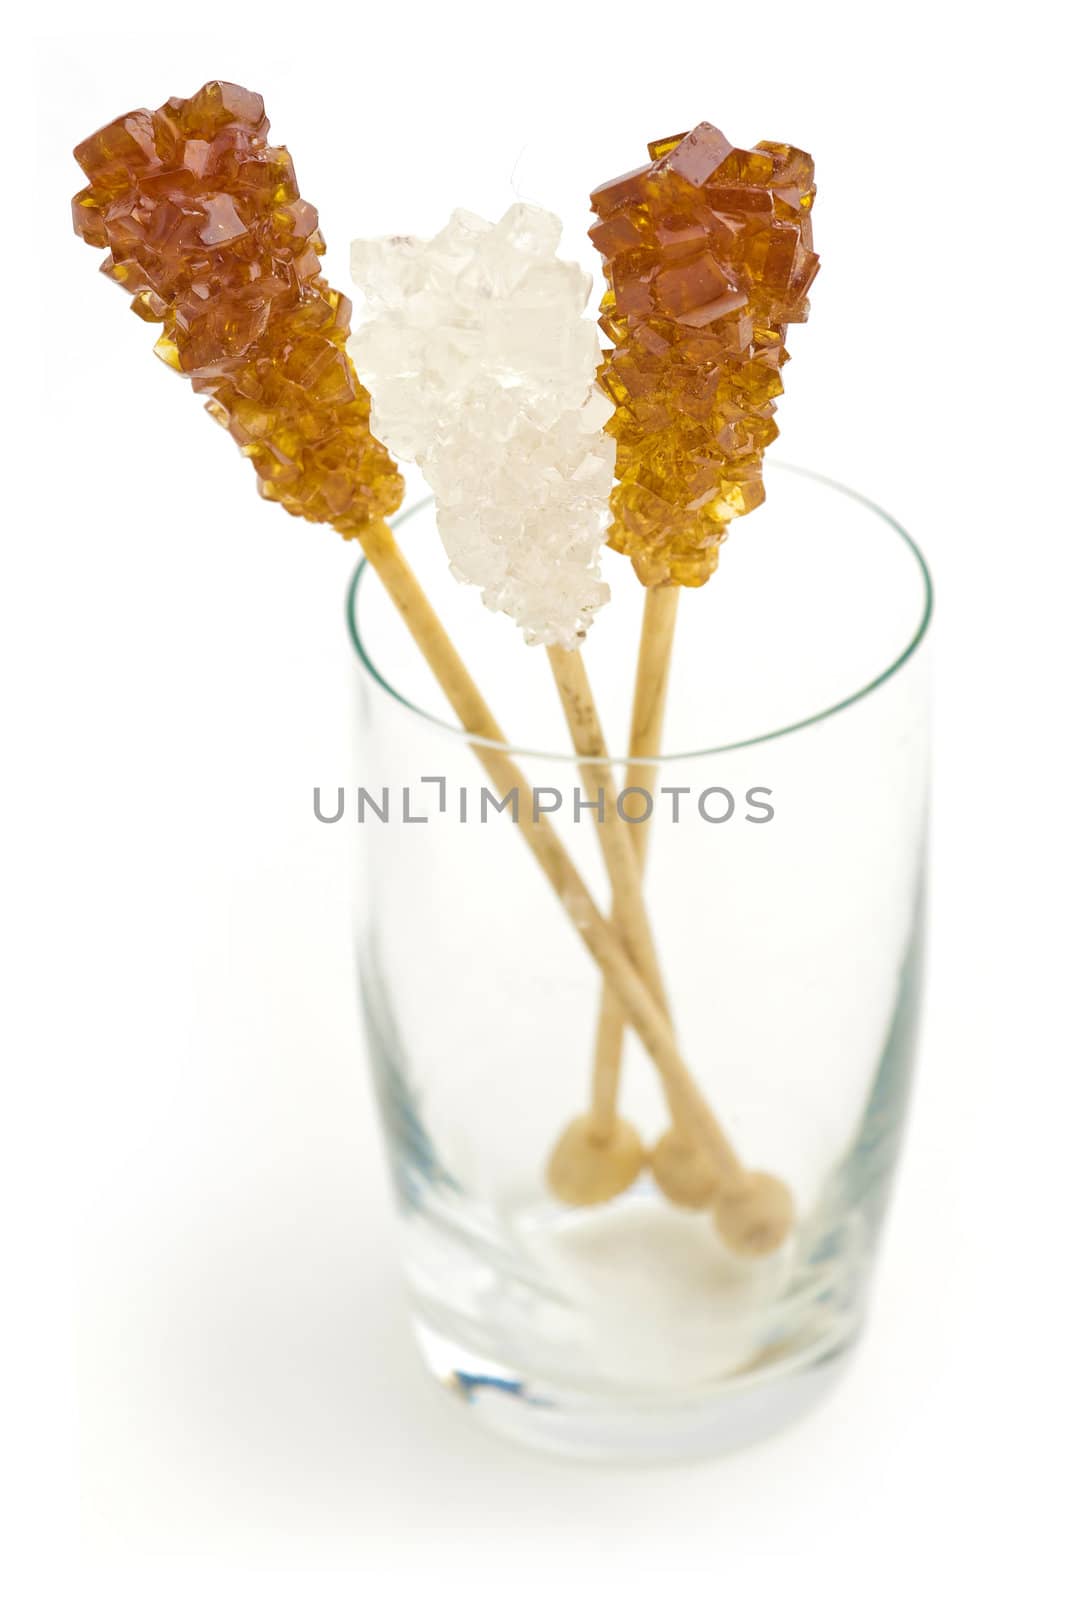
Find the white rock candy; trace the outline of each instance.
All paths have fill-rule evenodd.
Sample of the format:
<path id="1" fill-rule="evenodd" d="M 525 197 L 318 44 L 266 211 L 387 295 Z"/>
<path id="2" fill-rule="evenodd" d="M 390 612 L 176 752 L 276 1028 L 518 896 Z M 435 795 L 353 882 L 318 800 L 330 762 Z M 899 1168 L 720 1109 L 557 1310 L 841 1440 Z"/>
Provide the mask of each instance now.
<path id="1" fill-rule="evenodd" d="M 600 349 L 596 329 L 584 316 L 591 280 L 577 265 L 556 258 L 562 226 L 556 217 L 532 205 L 516 204 L 496 225 L 460 210 L 430 242 L 405 237 L 354 242 L 351 273 L 364 295 L 348 350 L 372 398 L 372 430 L 395 455 L 419 463 L 435 496 L 439 530 L 456 578 L 480 587 L 485 604 L 514 618 L 530 643 L 576 648 L 609 592 L 598 571 L 608 525 L 616 443 L 602 429 L 614 408 L 594 385 Z"/>

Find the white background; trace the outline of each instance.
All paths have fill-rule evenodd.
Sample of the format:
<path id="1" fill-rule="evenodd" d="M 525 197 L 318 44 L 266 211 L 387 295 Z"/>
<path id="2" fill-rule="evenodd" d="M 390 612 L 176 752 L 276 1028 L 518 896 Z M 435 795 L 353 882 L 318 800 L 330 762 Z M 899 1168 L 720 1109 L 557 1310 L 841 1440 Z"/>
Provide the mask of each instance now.
<path id="1" fill-rule="evenodd" d="M 736 1593 L 748 1596 L 1064 1593 L 1074 1578 L 1070 1495 L 1075 1432 L 1075 611 L 1079 575 L 1074 508 L 1075 131 L 1066 121 L 1064 12 L 988 5 L 680 5 L 254 6 L 71 14 L 40 5 L 36 109 L 8 125 L 8 167 L 37 184 L 29 212 L 9 199 L 7 238 L 18 290 L 5 304 L 29 347 L 4 370 L 24 436 L 8 436 L 3 644 L 13 719 L 7 745 L 8 1095 L 21 1161 L 11 1165 L 9 1265 L 28 1280 L 5 1318 L 20 1347 L 7 1363 L 25 1425 L 14 1456 L 28 1551 L 6 1542 L 11 1594 L 401 1594 L 422 1574 L 449 1593 Z M 348 741 L 343 589 L 352 558 L 337 540 L 257 503 L 248 471 L 150 351 L 152 339 L 68 228 L 72 144 L 123 110 L 192 91 L 212 75 L 256 86 L 323 220 L 330 280 L 346 288 L 353 234 L 434 229 L 454 203 L 495 215 L 519 193 L 566 215 L 566 252 L 587 260 L 587 189 L 639 161 L 644 141 L 709 117 L 739 142 L 790 138 L 817 157 L 822 271 L 781 404 L 782 455 L 853 483 L 891 509 L 922 542 L 936 575 L 937 742 L 931 983 L 918 1090 L 867 1341 L 844 1388 L 806 1423 L 738 1458 L 644 1473 L 565 1466 L 492 1442 L 430 1385 L 412 1352 L 396 1281 L 390 1203 L 359 1049 L 349 950 L 348 833 L 313 824 L 311 786 L 338 782 Z"/>

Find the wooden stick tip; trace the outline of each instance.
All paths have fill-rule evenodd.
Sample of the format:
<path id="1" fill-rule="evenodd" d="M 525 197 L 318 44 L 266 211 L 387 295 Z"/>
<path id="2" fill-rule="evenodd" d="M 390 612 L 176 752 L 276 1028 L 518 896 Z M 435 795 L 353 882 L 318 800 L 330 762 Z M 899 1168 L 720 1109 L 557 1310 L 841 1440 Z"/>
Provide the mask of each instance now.
<path id="1" fill-rule="evenodd" d="M 656 1185 L 672 1204 L 690 1210 L 704 1210 L 714 1202 L 718 1184 L 718 1177 L 714 1160 L 703 1145 L 690 1139 L 679 1129 L 671 1128 L 659 1139 L 651 1152 L 650 1165 Z"/>
<path id="2" fill-rule="evenodd" d="M 576 1206 L 598 1205 L 611 1200 L 632 1186 L 647 1162 L 645 1148 L 635 1128 L 623 1119 L 617 1118 L 609 1135 L 601 1134 L 592 1114 L 577 1118 L 569 1124 L 554 1147 L 547 1167 L 547 1183 L 553 1194 L 565 1204 Z"/>
<path id="3" fill-rule="evenodd" d="M 771 1254 L 782 1246 L 792 1231 L 795 1215 L 793 1197 L 789 1188 L 780 1178 L 765 1172 L 751 1172 L 746 1175 L 746 1182 L 735 1190 L 722 1194 L 716 1203 L 713 1215 L 716 1228 L 724 1242 L 738 1255 L 757 1257 Z"/>

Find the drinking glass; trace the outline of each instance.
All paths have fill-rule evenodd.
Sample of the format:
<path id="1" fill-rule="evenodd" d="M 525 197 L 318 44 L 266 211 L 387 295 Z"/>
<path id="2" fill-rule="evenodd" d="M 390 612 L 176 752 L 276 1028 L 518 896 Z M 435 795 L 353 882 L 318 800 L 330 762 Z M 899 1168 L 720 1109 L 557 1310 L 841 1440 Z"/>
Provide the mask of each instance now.
<path id="1" fill-rule="evenodd" d="M 731 1253 L 708 1212 L 672 1205 L 646 1169 L 631 1187 L 601 1205 L 568 1206 L 552 1195 L 545 1172 L 565 1125 L 586 1110 L 602 980 L 593 961 L 486 775 L 374 573 L 361 562 L 347 600 L 356 694 L 356 783 L 317 802 L 324 818 L 354 828 L 359 842 L 357 957 L 367 1041 L 400 1219 L 402 1261 L 419 1348 L 430 1371 L 491 1428 L 543 1447 L 576 1455 L 644 1460 L 723 1451 L 785 1424 L 827 1390 L 860 1333 L 901 1137 L 914 1057 L 921 975 L 928 748 L 929 572 L 916 546 L 890 516 L 857 493 L 805 471 L 771 465 L 767 504 L 733 529 L 709 585 L 681 595 L 662 752 L 651 772 L 646 901 L 682 1057 L 744 1163 L 782 1178 L 794 1198 L 795 1226 L 781 1248 L 751 1259 Z M 402 547 L 497 716 L 530 786 L 517 800 L 547 813 L 605 915 L 610 901 L 596 825 L 545 655 L 450 576 L 428 500 L 397 519 Z M 623 782 L 643 593 L 627 560 L 607 551 L 604 574 L 614 592 L 582 646 L 618 782 Z M 623 1046 L 619 1108 L 650 1148 L 668 1126 L 667 1108 L 653 1061 L 630 1030 Z"/>

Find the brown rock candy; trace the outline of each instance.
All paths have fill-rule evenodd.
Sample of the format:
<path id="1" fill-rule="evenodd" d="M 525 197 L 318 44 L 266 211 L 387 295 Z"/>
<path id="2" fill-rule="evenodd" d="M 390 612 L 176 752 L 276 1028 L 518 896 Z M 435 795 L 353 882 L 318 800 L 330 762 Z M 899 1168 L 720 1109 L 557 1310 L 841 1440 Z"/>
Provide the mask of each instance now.
<path id="1" fill-rule="evenodd" d="M 776 436 L 775 401 L 781 391 L 787 326 L 808 316 L 807 292 L 817 272 L 809 215 L 815 193 L 812 159 L 792 146 L 761 142 L 751 150 L 736 150 L 717 128 L 703 122 L 691 132 L 651 143 L 648 165 L 596 188 L 590 199 L 598 218 L 589 233 L 604 260 L 607 283 L 599 322 L 614 344 L 604 355 L 598 381 L 618 408 L 608 425 L 618 445 L 610 545 L 631 557 L 643 584 L 699 586 L 709 579 L 730 521 L 763 502 L 763 451 Z"/>
<path id="2" fill-rule="evenodd" d="M 156 353 L 207 397 L 207 409 L 232 435 L 256 468 L 260 493 L 295 515 L 332 524 L 347 538 L 366 522 L 384 517 L 399 506 L 404 486 L 393 462 L 369 428 L 370 401 L 345 350 L 351 308 L 348 298 L 329 288 L 319 271 L 324 248 L 315 208 L 301 198 L 288 150 L 266 144 L 268 125 L 261 96 L 232 84 L 211 81 L 188 100 L 171 99 L 156 111 L 134 110 L 93 134 L 73 152 L 90 182 L 72 201 L 75 230 L 87 243 L 110 250 L 101 270 L 133 295 L 132 309 L 145 320 L 163 324 Z"/>

